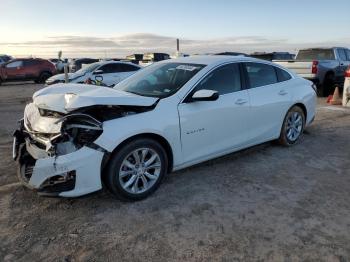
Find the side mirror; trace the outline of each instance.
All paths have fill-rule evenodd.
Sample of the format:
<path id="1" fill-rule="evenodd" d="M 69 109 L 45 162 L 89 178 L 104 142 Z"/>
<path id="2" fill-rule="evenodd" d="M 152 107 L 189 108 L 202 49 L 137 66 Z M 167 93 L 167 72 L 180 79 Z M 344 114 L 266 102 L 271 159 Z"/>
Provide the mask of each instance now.
<path id="1" fill-rule="evenodd" d="M 100 75 L 104 73 L 103 70 L 97 70 L 92 73 L 95 75 Z"/>
<path id="2" fill-rule="evenodd" d="M 192 101 L 214 101 L 218 99 L 219 98 L 219 94 L 218 92 L 213 90 L 209 90 L 203 89 L 204 90 L 199 90 L 195 92 L 192 96 Z"/>

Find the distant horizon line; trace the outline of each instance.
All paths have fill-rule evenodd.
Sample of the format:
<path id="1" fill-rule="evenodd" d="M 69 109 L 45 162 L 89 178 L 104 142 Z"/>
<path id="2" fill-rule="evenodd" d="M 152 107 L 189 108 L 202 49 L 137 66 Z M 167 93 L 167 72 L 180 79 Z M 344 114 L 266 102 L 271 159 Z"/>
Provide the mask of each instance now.
<path id="1" fill-rule="evenodd" d="M 345 37 L 337 39 L 330 39 L 307 41 L 274 37 L 258 36 L 251 35 L 204 39 L 192 39 L 149 33 L 132 33 L 116 36 L 105 37 L 93 36 L 71 35 L 48 36 L 41 40 L 37 40 L 10 42 L 0 42 L 0 47 L 1 53 L 6 53 L 15 57 L 26 57 L 30 56 L 50 58 L 57 57 L 60 50 L 63 52 L 63 57 L 72 58 L 83 57 L 100 58 L 123 57 L 130 54 L 136 53 L 159 52 L 173 54 L 176 52 L 176 39 L 180 38 L 180 52 L 188 54 L 200 54 L 226 52 L 239 52 L 243 53 L 283 51 L 284 52 L 296 53 L 298 49 L 309 48 L 343 46 L 350 46 L 350 37 Z"/>

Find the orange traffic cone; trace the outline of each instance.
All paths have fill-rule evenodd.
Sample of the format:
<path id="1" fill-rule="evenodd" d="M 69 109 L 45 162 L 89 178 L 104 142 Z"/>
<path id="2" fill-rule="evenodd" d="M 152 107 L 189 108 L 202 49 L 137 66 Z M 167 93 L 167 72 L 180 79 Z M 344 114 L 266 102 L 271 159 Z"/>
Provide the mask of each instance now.
<path id="1" fill-rule="evenodd" d="M 331 100 L 330 99 L 330 104 L 335 105 L 342 105 L 342 100 L 340 96 L 339 87 L 337 86 L 336 85 L 334 93 Z"/>

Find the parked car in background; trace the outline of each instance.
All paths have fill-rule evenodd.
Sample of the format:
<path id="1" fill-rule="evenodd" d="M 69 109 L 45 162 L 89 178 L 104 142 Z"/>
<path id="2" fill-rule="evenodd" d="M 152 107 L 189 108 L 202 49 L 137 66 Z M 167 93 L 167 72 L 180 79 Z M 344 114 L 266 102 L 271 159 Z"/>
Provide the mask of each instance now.
<path id="1" fill-rule="evenodd" d="M 0 82 L 15 81 L 25 81 L 32 80 L 38 83 L 43 83 L 50 77 L 56 73 L 56 69 L 53 63 L 49 61 L 44 59 L 34 58 L 25 58 L 23 59 L 15 59 L 8 62 L 0 66 Z"/>
<path id="2" fill-rule="evenodd" d="M 1 54 L 0 57 L 0 65 L 5 63 L 13 59 L 12 57 L 7 55 Z"/>
<path id="3" fill-rule="evenodd" d="M 191 55 L 184 53 L 183 53 L 176 51 L 178 52 L 176 52 L 169 57 L 172 59 L 174 59 L 182 57 L 187 57 Z"/>
<path id="4" fill-rule="evenodd" d="M 135 64 L 139 64 L 139 62 L 143 60 L 143 54 L 134 54 L 126 56 L 126 59 Z"/>
<path id="5" fill-rule="evenodd" d="M 33 102 L 26 106 L 23 119 L 20 123 L 15 135 L 13 152 L 19 166 L 18 176 L 24 184 L 42 194 L 69 197 L 81 196 L 101 189 L 104 184 L 113 193 L 122 199 L 137 200 L 145 198 L 157 189 L 165 175 L 169 172 L 180 169 L 270 140 L 278 140 L 281 145 L 290 146 L 296 143 L 302 135 L 305 127 L 314 120 L 316 109 L 316 94 L 312 83 L 271 62 L 238 56 L 196 56 L 158 62 L 141 70 L 112 88 L 99 87 L 90 85 L 60 84 L 42 89 L 33 95 Z"/>
<path id="6" fill-rule="evenodd" d="M 50 63 L 51 61 L 55 66 L 57 70 L 57 72 L 63 73 L 64 71 L 64 66 L 68 65 L 68 59 L 63 59 L 65 60 L 54 58 L 49 59 Z"/>
<path id="7" fill-rule="evenodd" d="M 145 53 L 143 56 L 143 60 L 139 62 L 139 65 L 143 66 L 147 66 L 155 62 L 158 62 L 164 60 L 170 59 L 170 55 L 165 53 Z"/>
<path id="8" fill-rule="evenodd" d="M 79 70 L 74 73 L 69 73 L 68 78 L 70 83 L 83 83 L 89 79 L 93 80 L 100 79 L 105 85 L 110 86 L 114 85 L 118 83 L 129 76 L 133 74 L 141 68 L 140 66 L 130 63 L 126 62 L 110 61 L 102 61 L 93 63 Z M 54 76 L 53 76 L 46 80 L 46 84 L 49 85 L 60 83 L 64 83 L 65 79 L 65 74 L 59 74 Z"/>
<path id="9" fill-rule="evenodd" d="M 256 58 L 269 61 L 280 60 L 290 60 L 294 59 L 295 55 L 288 52 L 273 52 L 269 53 L 265 52 L 256 52 L 254 53 L 253 53 L 249 56 Z"/>
<path id="10" fill-rule="evenodd" d="M 318 94 L 321 96 L 327 96 L 333 93 L 335 84 L 343 85 L 344 81 L 344 76 L 346 68 L 350 65 L 350 52 L 349 48 L 337 47 L 331 48 L 313 48 L 300 50 L 297 54 L 295 60 L 283 61 L 274 61 L 277 63 L 295 72 L 299 75 L 314 82 L 317 86 Z"/>
<path id="11" fill-rule="evenodd" d="M 220 52 L 222 53 L 217 53 L 214 55 L 221 55 L 236 56 L 248 56 L 247 54 L 238 52 Z"/>
<path id="12" fill-rule="evenodd" d="M 78 59 L 75 59 L 70 62 L 69 67 L 69 72 L 73 73 L 81 69 L 83 64 L 91 64 L 99 61 L 99 59 L 87 58 L 82 58 Z"/>

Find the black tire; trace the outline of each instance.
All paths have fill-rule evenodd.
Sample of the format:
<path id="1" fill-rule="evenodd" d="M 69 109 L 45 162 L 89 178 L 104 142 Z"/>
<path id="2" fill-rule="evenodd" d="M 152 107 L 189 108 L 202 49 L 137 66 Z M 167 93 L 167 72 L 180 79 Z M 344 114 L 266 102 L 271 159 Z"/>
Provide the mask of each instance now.
<path id="1" fill-rule="evenodd" d="M 104 181 L 109 191 L 121 200 L 134 201 L 141 200 L 152 194 L 159 186 L 168 169 L 168 158 L 165 150 L 157 141 L 147 138 L 139 138 L 126 144 L 113 153 L 110 159 L 104 175 Z M 122 178 L 120 176 L 121 172 L 123 172 L 122 168 L 124 168 L 123 164 L 126 159 L 133 164 L 132 159 L 128 158 L 134 152 L 138 150 L 143 150 L 148 148 L 152 152 L 157 154 L 159 158 L 157 158 L 160 162 L 160 166 L 158 169 L 159 174 L 157 179 L 152 180 L 148 180 L 148 182 L 153 183 L 148 189 L 143 192 L 135 193 L 130 192 L 134 186 L 131 187 L 130 191 L 124 188 L 122 184 L 125 177 L 125 182 L 124 187 L 131 180 L 132 176 L 137 176 L 142 174 L 133 173 Z M 141 178 L 136 178 L 136 182 L 132 185 L 138 184 L 136 186 L 138 189 L 139 182 L 144 183 Z M 132 172 L 133 168 L 129 170 L 125 170 L 124 172 Z"/>
<path id="2" fill-rule="evenodd" d="M 334 74 L 332 73 L 327 73 L 324 80 L 322 85 L 320 89 L 319 89 L 320 91 L 319 96 L 323 97 L 327 97 L 332 94 L 333 94 L 334 90 L 334 82 L 335 84 Z"/>
<path id="3" fill-rule="evenodd" d="M 40 74 L 39 78 L 34 81 L 37 83 L 45 83 L 46 80 L 52 76 L 52 74 L 48 72 L 44 72 Z"/>
<path id="4" fill-rule="evenodd" d="M 285 117 L 282 126 L 279 139 L 278 140 L 279 144 L 283 145 L 284 146 L 290 146 L 296 143 L 300 138 L 303 133 L 305 125 L 305 115 L 303 110 L 298 106 L 292 106 L 294 107 L 290 108 Z M 301 126 L 300 130 L 297 128 L 293 129 L 290 124 L 291 118 L 296 115 L 297 115 L 301 117 Z M 294 138 L 292 139 L 289 132 L 294 132 L 289 130 L 291 130 L 291 129 L 295 130 L 295 132 L 299 134 Z M 299 128 L 299 123 L 298 126 Z"/>
<path id="5" fill-rule="evenodd" d="M 0 77 L 0 87 L 2 83 L 2 79 Z"/>

